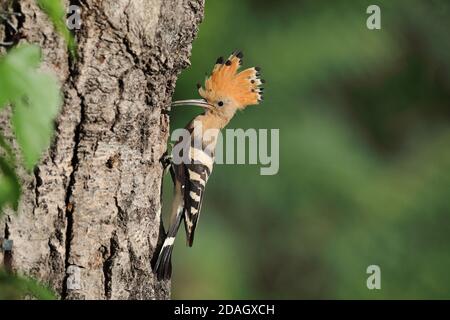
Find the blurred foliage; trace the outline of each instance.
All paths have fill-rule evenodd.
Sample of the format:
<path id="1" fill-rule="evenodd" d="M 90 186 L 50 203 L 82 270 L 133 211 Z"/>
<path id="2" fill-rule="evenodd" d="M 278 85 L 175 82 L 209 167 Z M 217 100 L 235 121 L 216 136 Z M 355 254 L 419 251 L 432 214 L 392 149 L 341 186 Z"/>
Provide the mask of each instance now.
<path id="1" fill-rule="evenodd" d="M 66 8 L 61 0 L 36 0 L 41 9 L 48 15 L 53 24 L 55 28 L 62 36 L 66 42 L 70 54 L 72 58 L 77 58 L 77 45 L 75 40 L 73 36 L 69 30 L 66 25 Z"/>
<path id="2" fill-rule="evenodd" d="M 185 248 L 183 236 L 178 237 L 174 255 L 173 298 L 290 298 L 299 299 L 324 298 L 448 298 L 450 294 L 450 256 L 447 251 L 450 244 L 450 40 L 450 2 L 442 0 L 380 1 L 382 30 L 366 29 L 366 9 L 373 1 L 230 1 L 206 1 L 206 14 L 192 52 L 192 67 L 181 74 L 174 99 L 198 98 L 195 85 L 212 67 L 218 55 L 227 55 L 236 48 L 244 50 L 244 67 L 258 65 L 262 67 L 263 78 L 267 79 L 265 102 L 236 115 L 228 127 L 243 128 L 280 128 L 280 172 L 274 176 L 260 176 L 258 165 L 217 165 L 208 183 L 202 215 L 193 248 Z M 172 129 L 185 126 L 200 110 L 182 107 L 172 111 Z M 368 290 L 366 268 L 373 264 L 381 266 L 382 290 Z M 170 179 L 165 179 L 165 212 L 169 211 L 171 187 Z"/>
<path id="3" fill-rule="evenodd" d="M 17 210 L 20 197 L 21 189 L 20 183 L 18 178 L 14 170 L 11 166 L 10 162 L 0 156 L 0 170 L 1 174 L 0 187 L 0 218 L 3 214 L 2 208 L 7 205 L 11 205 L 14 210 Z"/>
<path id="4" fill-rule="evenodd" d="M 23 45 L 12 49 L 0 62 L 0 87 L 2 90 L 0 93 L 0 106 L 5 106 L 8 102 L 12 104 L 12 110 L 13 112 L 11 120 L 16 135 L 17 141 L 21 147 L 26 169 L 31 170 L 38 160 L 43 150 L 48 147 L 53 131 L 53 121 L 57 114 L 61 99 L 57 82 L 54 76 L 43 73 L 37 70 L 40 62 L 40 50 L 37 46 Z"/>
<path id="5" fill-rule="evenodd" d="M 53 292 L 33 279 L 21 276 L 8 274 L 4 271 L 0 270 L 0 282 L 1 286 L 0 295 L 0 300 L 6 300 L 21 299 L 27 297 L 43 300 L 50 300 L 55 299 Z"/>
<path id="6" fill-rule="evenodd" d="M 21 192 L 21 185 L 16 171 L 23 165 L 30 172 L 37 163 L 43 151 L 49 146 L 54 130 L 54 121 L 57 115 L 62 99 L 56 77 L 50 74 L 46 74 L 39 70 L 41 59 L 40 48 L 33 45 L 24 44 L 14 47 L 6 54 L 0 58 L 0 110 L 4 109 L 10 104 L 12 112 L 10 119 L 12 128 L 23 157 L 16 157 L 13 149 L 3 134 L 3 127 L 0 136 L 0 219 L 4 212 L 5 207 L 9 205 L 15 212 L 17 209 Z M 33 279 L 14 274 L 5 268 L 0 268 L 0 299 L 18 299 L 29 296 L 39 299 L 54 299 L 55 295 L 50 289 L 46 288 Z M 38 4 L 49 16 L 57 31 L 61 33 L 68 43 L 68 48 L 72 56 L 75 57 L 75 43 L 64 23 L 65 10 L 60 0 L 38 0 Z M 18 162 L 18 158 L 24 161 Z"/>

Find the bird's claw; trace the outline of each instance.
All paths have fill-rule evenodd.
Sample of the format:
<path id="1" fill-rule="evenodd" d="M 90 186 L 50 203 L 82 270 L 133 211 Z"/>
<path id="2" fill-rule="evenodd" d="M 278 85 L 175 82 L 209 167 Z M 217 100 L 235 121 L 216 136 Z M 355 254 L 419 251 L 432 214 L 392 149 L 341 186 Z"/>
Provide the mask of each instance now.
<path id="1" fill-rule="evenodd" d="M 160 161 L 162 165 L 165 172 L 166 172 L 168 168 L 172 165 L 172 155 L 170 154 L 166 151 L 161 158 Z"/>

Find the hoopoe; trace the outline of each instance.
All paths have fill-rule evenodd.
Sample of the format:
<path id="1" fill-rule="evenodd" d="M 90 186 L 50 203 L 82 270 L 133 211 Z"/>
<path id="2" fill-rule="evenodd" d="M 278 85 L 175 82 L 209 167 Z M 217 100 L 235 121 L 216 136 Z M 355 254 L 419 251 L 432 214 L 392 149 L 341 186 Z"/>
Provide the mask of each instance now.
<path id="1" fill-rule="evenodd" d="M 179 140 L 173 150 L 179 144 L 185 144 L 182 150 L 189 150 L 189 155 L 187 163 L 170 163 L 170 171 L 174 184 L 174 199 L 172 205 L 171 223 L 155 266 L 155 271 L 159 279 L 170 279 L 172 269 L 171 262 L 171 257 L 176 234 L 183 219 L 184 222 L 188 246 L 192 246 L 195 232 L 201 209 L 206 183 L 212 171 L 216 144 L 219 131 L 225 127 L 233 117 L 237 110 L 241 110 L 250 105 L 259 104 L 263 99 L 263 90 L 261 86 L 264 82 L 260 77 L 260 68 L 256 67 L 246 69 L 238 73 L 238 69 L 242 63 L 243 54 L 239 51 L 234 53 L 225 61 L 222 56 L 218 58 L 210 76 L 205 79 L 205 88 L 198 84 L 198 90 L 203 99 L 184 100 L 173 102 L 172 106 L 190 105 L 204 107 L 204 113 L 194 118 L 186 127 L 189 133 L 189 141 Z"/>

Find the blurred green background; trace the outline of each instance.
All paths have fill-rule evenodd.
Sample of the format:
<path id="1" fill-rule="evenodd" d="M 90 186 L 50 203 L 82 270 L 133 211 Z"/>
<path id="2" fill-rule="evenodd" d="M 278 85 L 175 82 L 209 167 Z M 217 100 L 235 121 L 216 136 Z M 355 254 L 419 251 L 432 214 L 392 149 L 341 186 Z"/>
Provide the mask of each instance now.
<path id="1" fill-rule="evenodd" d="M 175 99 L 199 98 L 195 84 L 203 81 L 205 72 L 210 72 L 217 57 L 240 48 L 244 53 L 244 67 L 259 65 L 267 82 L 264 103 L 237 114 L 228 128 L 280 128 L 280 170 L 276 176 L 260 176 L 258 165 L 217 165 L 208 183 L 202 213 L 193 248 L 186 248 L 183 231 L 178 238 L 174 255 L 173 298 L 249 299 L 374 298 L 450 298 L 450 17 L 450 3 L 446 1 L 411 0 L 405 1 L 278 1 L 207 0 L 205 18 L 192 50 L 192 67 L 183 72 L 177 84 Z M 195 108 L 183 107 L 172 111 L 171 129 L 183 127 L 201 110 Z M 381 30 L 368 30 L 366 9 L 371 3 L 381 6 Z M 381 268 L 381 290 L 368 290 L 366 268 L 373 263 Z M 170 207 L 171 181 L 167 178 L 164 185 L 165 211 Z"/>

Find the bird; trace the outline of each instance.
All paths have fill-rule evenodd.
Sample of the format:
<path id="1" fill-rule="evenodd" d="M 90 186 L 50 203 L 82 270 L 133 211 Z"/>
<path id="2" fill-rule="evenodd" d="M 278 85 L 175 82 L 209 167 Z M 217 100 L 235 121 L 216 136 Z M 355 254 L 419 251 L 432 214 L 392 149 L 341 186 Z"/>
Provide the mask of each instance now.
<path id="1" fill-rule="evenodd" d="M 261 85 L 266 82 L 261 78 L 261 67 L 251 67 L 239 72 L 243 57 L 242 51 L 234 51 L 226 60 L 222 57 L 218 58 L 210 75 L 206 77 L 204 87 L 197 83 L 198 92 L 202 99 L 183 100 L 172 102 L 172 107 L 186 105 L 202 107 L 204 112 L 193 119 L 185 128 L 188 134 L 188 139 L 181 139 L 174 145 L 171 156 L 165 158 L 164 165 L 170 172 L 174 185 L 174 196 L 172 204 L 170 225 L 154 268 L 157 278 L 165 280 L 171 278 L 172 268 L 171 259 L 176 235 L 183 220 L 185 228 L 187 244 L 190 248 L 193 244 L 195 231 L 199 220 L 206 184 L 212 172 L 217 138 L 220 132 L 230 121 L 238 110 L 244 110 L 247 106 L 260 104 L 263 99 L 263 89 Z M 177 156 L 185 156 L 183 161 L 172 161 Z M 177 146 L 182 150 L 179 154 L 173 154 Z"/>

